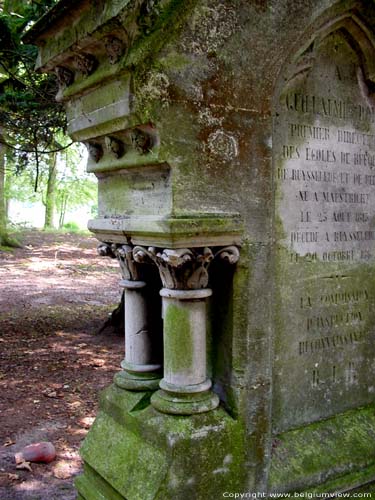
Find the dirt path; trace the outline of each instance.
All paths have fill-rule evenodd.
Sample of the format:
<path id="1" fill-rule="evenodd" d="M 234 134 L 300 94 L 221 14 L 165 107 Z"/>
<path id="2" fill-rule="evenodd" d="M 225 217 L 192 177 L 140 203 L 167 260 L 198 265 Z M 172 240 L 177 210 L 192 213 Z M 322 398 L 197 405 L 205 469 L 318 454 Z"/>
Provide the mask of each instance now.
<path id="1" fill-rule="evenodd" d="M 116 261 L 96 256 L 96 239 L 78 235 L 47 234 L 35 231 L 25 233 L 23 239 L 24 248 L 10 252 L 0 252 L 0 500 L 72 500 L 75 496 L 72 480 L 81 468 L 78 449 L 95 416 L 99 390 L 110 383 L 123 355 L 123 338 L 107 332 L 100 335 L 95 334 L 120 299 L 118 267 Z M 51 440 L 57 449 L 57 459 L 49 465 L 32 464 L 32 472 L 15 468 L 14 456 L 24 445 L 41 440 Z"/>

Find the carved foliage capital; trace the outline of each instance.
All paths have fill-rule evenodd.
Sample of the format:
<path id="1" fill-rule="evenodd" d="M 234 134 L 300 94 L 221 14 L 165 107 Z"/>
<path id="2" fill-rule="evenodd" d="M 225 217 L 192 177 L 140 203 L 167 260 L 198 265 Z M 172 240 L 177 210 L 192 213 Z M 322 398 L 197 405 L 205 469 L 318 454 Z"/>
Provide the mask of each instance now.
<path id="1" fill-rule="evenodd" d="M 225 261 L 230 264 L 235 264 L 239 258 L 239 250 L 233 246 L 213 250 L 207 247 L 202 248 L 166 249 L 157 249 L 154 247 L 144 248 L 146 247 L 136 246 L 133 251 L 134 259 L 138 262 L 152 261 L 157 265 L 164 288 L 175 289 L 199 289 L 207 287 L 209 278 L 208 268 L 212 260 L 216 257 Z"/>
<path id="2" fill-rule="evenodd" d="M 220 247 L 210 248 L 206 247 L 202 248 L 162 249 L 154 247 L 108 244 L 103 243 L 98 246 L 98 252 L 100 255 L 107 256 L 118 259 L 122 273 L 123 279 L 132 280 L 141 280 L 142 264 L 156 264 L 164 287 L 171 289 L 190 290 L 207 288 L 209 279 L 208 269 L 211 262 L 215 259 L 230 265 L 235 265 L 238 261 L 240 256 L 239 249 L 235 246 Z"/>
<path id="3" fill-rule="evenodd" d="M 89 156 L 95 163 L 99 162 L 103 155 L 103 149 L 102 145 L 98 143 L 88 142 L 84 142 L 84 143 L 87 148 L 89 155 Z"/>
<path id="4" fill-rule="evenodd" d="M 107 243 L 101 242 L 100 242 L 97 247 L 97 251 L 98 255 L 103 256 L 114 258 L 116 257 L 113 252 L 112 247 L 112 245 Z"/>
<path id="5" fill-rule="evenodd" d="M 97 248 L 98 254 L 102 256 L 107 256 L 113 258 L 117 258 L 120 266 L 121 274 L 123 279 L 128 280 L 137 281 L 142 279 L 141 275 L 141 271 L 139 263 L 134 260 L 133 253 L 133 246 L 129 245 L 110 244 L 106 243 L 100 243 Z"/>
<path id="6" fill-rule="evenodd" d="M 114 254 L 117 258 L 120 266 L 122 277 L 123 279 L 135 281 L 141 280 L 141 272 L 139 263 L 134 259 L 133 254 L 133 247 L 130 245 L 112 245 Z"/>
<path id="7" fill-rule="evenodd" d="M 232 265 L 236 264 L 239 260 L 240 256 L 240 253 L 238 247 L 237 247 L 233 245 L 229 246 L 223 247 L 216 251 L 215 255 L 215 259 L 218 259 L 228 264 Z"/>

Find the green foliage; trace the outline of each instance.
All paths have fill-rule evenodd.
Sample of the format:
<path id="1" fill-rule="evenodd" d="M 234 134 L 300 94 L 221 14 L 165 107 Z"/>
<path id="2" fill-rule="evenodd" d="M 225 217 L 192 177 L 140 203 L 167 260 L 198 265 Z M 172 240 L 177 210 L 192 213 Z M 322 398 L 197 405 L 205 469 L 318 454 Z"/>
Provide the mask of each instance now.
<path id="1" fill-rule="evenodd" d="M 56 209 L 58 216 L 58 227 L 63 229 L 66 213 L 78 207 L 88 205 L 91 207 L 92 216 L 95 216 L 97 192 L 97 184 L 95 180 L 84 171 L 84 162 L 82 146 L 75 144 L 57 154 L 57 176 L 55 192 Z M 36 192 L 34 191 L 35 175 L 35 170 L 30 165 L 18 171 L 11 162 L 14 162 L 14 157 L 10 157 L 9 162 L 7 179 L 5 189 L 7 199 L 14 199 L 21 202 L 35 202 L 42 201 L 45 205 L 47 202 L 46 196 L 49 171 L 48 166 L 47 157 L 43 158 L 40 163 L 40 170 L 38 188 Z M 58 136 L 58 139 L 63 145 L 66 140 L 63 136 Z"/>
<path id="2" fill-rule="evenodd" d="M 63 229 L 67 230 L 71 232 L 75 232 L 80 231 L 79 225 L 74 222 L 68 222 L 63 225 Z"/>
<path id="3" fill-rule="evenodd" d="M 58 131 L 65 130 L 66 118 L 62 106 L 57 104 L 54 97 L 57 90 L 55 78 L 48 75 L 37 74 L 34 70 L 36 48 L 22 43 L 21 37 L 25 28 L 29 26 L 52 6 L 55 2 L 51 0 L 5 0 L 0 3 L 0 148 L 2 152 L 0 160 L 0 243 L 4 244 L 8 241 L 5 201 L 5 170 L 12 165 L 16 167 L 16 172 L 21 172 L 26 166 L 32 162 L 35 169 L 34 188 L 37 192 L 41 166 L 41 156 L 60 147 L 55 138 Z M 5 148 L 7 152 L 7 164 L 5 165 Z"/>
<path id="4" fill-rule="evenodd" d="M 12 148 L 18 169 L 22 169 L 29 161 L 34 161 L 37 173 L 39 169 L 40 155 L 55 149 L 60 149 L 61 145 L 57 143 L 56 138 L 58 131 L 65 130 L 66 122 L 65 114 L 61 104 L 56 104 L 55 97 L 57 90 L 56 78 L 51 75 L 39 74 L 34 71 L 34 67 L 37 51 L 34 46 L 23 44 L 21 39 L 24 29 L 37 19 L 50 7 L 55 3 L 50 0 L 37 1 L 18 1 L 14 0 L 4 2 L 0 12 L 0 124 L 3 128 L 4 137 L 0 140 Z"/>
<path id="5" fill-rule="evenodd" d="M 59 213 L 59 227 L 63 227 L 64 223 L 65 215 L 68 209 L 91 204 L 97 199 L 97 183 L 79 167 L 82 163 L 82 148 L 77 145 L 73 145 L 60 154 L 63 160 L 64 167 L 59 171 L 56 192 L 56 199 L 57 209 Z"/>

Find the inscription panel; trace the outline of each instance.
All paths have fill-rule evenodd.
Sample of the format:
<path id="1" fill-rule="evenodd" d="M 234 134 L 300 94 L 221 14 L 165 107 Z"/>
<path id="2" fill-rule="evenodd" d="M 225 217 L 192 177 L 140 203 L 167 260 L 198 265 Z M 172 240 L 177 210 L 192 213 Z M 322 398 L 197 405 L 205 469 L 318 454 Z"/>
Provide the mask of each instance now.
<path id="1" fill-rule="evenodd" d="M 276 317 L 274 375 L 274 425 L 277 430 L 283 430 L 326 417 L 373 401 L 375 396 L 374 367 L 374 341 L 375 185 L 375 112 L 364 90 L 364 70 L 359 63 L 361 59 L 342 34 L 338 32 L 325 38 L 315 50 L 313 65 L 306 71 L 286 83 L 278 102 L 274 122 L 274 166 L 276 261 Z"/>

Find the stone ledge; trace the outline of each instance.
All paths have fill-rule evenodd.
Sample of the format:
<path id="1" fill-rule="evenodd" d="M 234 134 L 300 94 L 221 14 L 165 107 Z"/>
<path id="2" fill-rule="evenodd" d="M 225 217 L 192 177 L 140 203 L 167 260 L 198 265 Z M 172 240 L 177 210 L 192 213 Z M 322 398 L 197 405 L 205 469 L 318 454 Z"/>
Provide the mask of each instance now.
<path id="1" fill-rule="evenodd" d="M 219 214 L 210 214 L 206 216 L 177 217 L 151 217 L 107 218 L 89 220 L 88 229 L 93 232 L 99 240 L 112 243 L 130 242 L 135 245 L 144 245 L 174 248 L 214 246 L 241 245 L 242 223 L 238 216 L 226 216 Z"/>
<path id="2" fill-rule="evenodd" d="M 375 406 L 371 405 L 363 408 L 349 411 L 331 418 L 280 434 L 274 438 L 274 448 L 270 473 L 270 484 L 273 492 L 289 492 L 298 491 L 319 492 L 348 491 L 370 481 L 375 478 L 375 452 L 373 443 L 375 431 Z"/>

